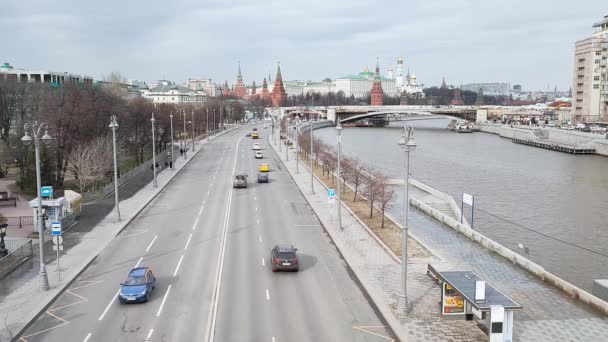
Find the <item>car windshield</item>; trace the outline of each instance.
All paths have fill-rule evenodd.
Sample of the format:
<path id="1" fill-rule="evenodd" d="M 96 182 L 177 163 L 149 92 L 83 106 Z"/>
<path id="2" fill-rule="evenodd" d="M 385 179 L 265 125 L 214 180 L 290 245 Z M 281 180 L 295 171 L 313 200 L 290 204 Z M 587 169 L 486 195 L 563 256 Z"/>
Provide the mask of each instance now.
<path id="1" fill-rule="evenodd" d="M 124 285 L 133 286 L 143 285 L 146 284 L 145 277 L 143 276 L 130 276 L 125 280 Z"/>
<path id="2" fill-rule="evenodd" d="M 238 180 L 245 180 L 246 177 L 243 175 L 237 175 L 236 178 Z"/>
<path id="3" fill-rule="evenodd" d="M 295 252 L 279 252 L 278 254 L 278 258 L 283 259 L 295 259 L 296 257 Z"/>

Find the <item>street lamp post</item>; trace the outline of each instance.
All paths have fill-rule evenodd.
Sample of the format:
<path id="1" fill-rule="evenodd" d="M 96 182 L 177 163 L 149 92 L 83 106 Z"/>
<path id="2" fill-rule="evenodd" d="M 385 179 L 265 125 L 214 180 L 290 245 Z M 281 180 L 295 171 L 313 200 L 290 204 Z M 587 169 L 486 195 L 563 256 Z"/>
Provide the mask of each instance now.
<path id="1" fill-rule="evenodd" d="M 341 179 L 340 181 L 341 175 L 341 132 L 343 128 L 338 120 L 336 128 L 338 134 L 337 137 L 338 148 L 337 163 L 337 175 L 338 181 L 337 190 L 337 201 L 338 203 L 337 207 L 337 211 L 339 230 L 343 230 L 341 214 Z"/>
<path id="2" fill-rule="evenodd" d="M 286 132 L 285 143 L 285 147 L 286 161 L 289 161 L 288 149 L 289 135 L 289 129 L 286 121 Z"/>
<path id="3" fill-rule="evenodd" d="M 205 132 L 207 136 L 207 141 L 209 138 L 209 131 L 208 127 L 209 121 L 209 112 L 208 103 L 206 106 L 206 130 Z"/>
<path id="4" fill-rule="evenodd" d="M 184 147 L 183 152 L 184 159 L 187 159 L 187 135 L 188 133 L 186 127 L 186 115 L 185 110 L 182 111 L 183 121 L 183 134 L 185 134 L 185 136 L 183 138 L 184 144 L 183 142 Z"/>
<path id="5" fill-rule="evenodd" d="M 309 118 L 310 126 L 310 162 L 311 182 L 311 191 L 313 195 L 314 193 L 314 174 L 313 155 L 313 124 L 311 118 Z"/>
<path id="6" fill-rule="evenodd" d="M 278 142 L 279 152 L 281 152 L 282 151 L 281 146 L 281 134 L 282 124 L 283 123 L 279 122 L 278 133 Z M 277 120 L 278 122 L 278 119 Z"/>
<path id="7" fill-rule="evenodd" d="M 157 178 L 156 158 L 155 147 L 155 142 L 156 144 L 155 137 L 155 120 L 153 111 L 152 113 L 151 122 L 152 132 L 153 162 L 153 174 L 154 178 L 153 183 L 153 187 L 156 188 L 158 187 Z"/>
<path id="8" fill-rule="evenodd" d="M 402 235 L 402 293 L 401 295 L 403 300 L 402 307 L 405 313 L 407 309 L 407 282 L 408 240 L 408 227 L 409 205 L 409 179 L 410 167 L 409 158 L 410 152 L 414 151 L 417 145 L 413 138 L 414 128 L 410 126 L 411 127 L 404 126 L 404 130 L 400 140 L 399 139 L 399 144 L 404 149 L 405 153 L 404 182 L 404 207 L 403 209 L 404 213 Z"/>
<path id="9" fill-rule="evenodd" d="M 215 135 L 216 129 L 216 111 L 214 107 L 213 122 L 213 131 Z"/>
<path id="10" fill-rule="evenodd" d="M 192 119 L 191 123 L 192 125 L 192 139 L 193 153 L 195 150 L 195 136 L 194 119 L 194 111 L 193 109 L 191 113 Z"/>
<path id="11" fill-rule="evenodd" d="M 173 169 L 173 163 L 175 162 L 174 155 L 174 145 L 173 147 L 174 142 L 173 125 L 173 115 L 171 111 L 170 118 L 170 125 L 171 143 L 170 156 L 171 158 L 170 169 Z"/>
<path id="12" fill-rule="evenodd" d="M 40 289 L 45 291 L 50 289 L 49 283 L 44 261 L 44 250 L 43 215 L 42 210 L 41 187 L 40 147 L 40 139 L 46 146 L 50 143 L 52 139 L 47 130 L 48 127 L 46 123 L 39 124 L 36 122 L 31 125 L 27 122 L 24 126 L 25 135 L 21 139 L 22 143 L 26 146 L 30 145 L 34 140 L 35 150 L 36 171 L 37 189 L 37 214 L 38 218 L 37 221 L 39 236 L 40 266 L 39 273 Z M 44 130 L 44 136 L 40 136 Z M 30 131 L 33 136 L 33 139 L 30 135 Z"/>
<path id="13" fill-rule="evenodd" d="M 297 128 L 297 126 L 294 126 L 294 138 L 295 146 L 296 164 L 296 174 L 299 174 L 299 163 L 298 146 L 298 142 L 299 136 Z"/>
<path id="14" fill-rule="evenodd" d="M 119 126 L 117 120 L 116 115 L 112 115 L 111 120 L 109 127 L 112 131 L 113 141 L 113 151 L 114 173 L 114 187 L 115 203 L 117 219 L 119 221 L 121 221 L 121 218 L 119 206 L 118 180 L 117 160 L 116 143 L 116 133 L 115 135 L 116 130 Z"/>

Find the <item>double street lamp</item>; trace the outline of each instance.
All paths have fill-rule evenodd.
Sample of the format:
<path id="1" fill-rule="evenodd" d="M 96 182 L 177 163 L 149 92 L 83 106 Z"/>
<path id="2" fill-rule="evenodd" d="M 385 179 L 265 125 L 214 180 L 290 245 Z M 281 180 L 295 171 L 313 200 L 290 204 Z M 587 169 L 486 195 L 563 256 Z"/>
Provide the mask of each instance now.
<path id="1" fill-rule="evenodd" d="M 116 115 L 112 115 L 111 120 L 109 127 L 112 131 L 113 141 L 113 151 L 114 173 L 114 183 L 115 205 L 118 222 L 121 220 L 119 205 L 118 180 L 117 160 L 116 143 L 116 130 L 119 126 L 117 120 Z"/>
<path id="2" fill-rule="evenodd" d="M 39 273 L 40 289 L 45 291 L 50 289 L 49 283 L 44 261 L 44 249 L 43 216 L 42 209 L 41 186 L 40 148 L 40 140 L 46 145 L 50 144 L 52 138 L 48 133 L 48 125 L 45 123 L 38 124 L 38 121 L 31 125 L 27 122 L 24 126 L 25 135 L 20 139 L 25 146 L 29 146 L 33 140 L 35 148 L 36 175 L 37 185 L 37 215 L 38 217 L 37 222 L 39 235 L 40 265 Z"/>
<path id="3" fill-rule="evenodd" d="M 404 130 L 398 144 L 404 149 L 405 153 L 404 182 L 404 206 L 402 237 L 402 293 L 401 295 L 403 300 L 402 307 L 405 313 L 407 310 L 407 273 L 408 251 L 408 227 L 409 205 L 409 181 L 410 167 L 409 158 L 410 152 L 414 151 L 417 145 L 414 139 L 414 129 L 411 125 L 410 127 L 404 126 Z"/>

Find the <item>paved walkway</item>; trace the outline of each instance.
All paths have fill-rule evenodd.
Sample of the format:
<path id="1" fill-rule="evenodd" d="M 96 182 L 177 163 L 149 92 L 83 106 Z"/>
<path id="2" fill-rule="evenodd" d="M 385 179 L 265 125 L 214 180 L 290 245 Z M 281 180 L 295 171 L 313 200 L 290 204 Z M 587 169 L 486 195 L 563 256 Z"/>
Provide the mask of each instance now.
<path id="1" fill-rule="evenodd" d="M 319 181 L 315 180 L 315 195 L 310 192 L 310 173 L 300 163 L 300 173 L 295 175 L 295 156 L 294 152 L 286 163 L 284 151 L 279 155 L 349 264 L 396 334 L 403 341 L 487 341 L 488 337 L 474 322 L 442 318 L 439 311 L 440 289 L 426 274 L 426 262 L 408 263 L 408 293 L 409 305 L 407 315 L 396 310 L 399 297 L 401 266 L 375 241 L 358 221 L 349 214 L 347 210 L 343 210 L 343 220 L 344 232 L 338 231 L 336 222 L 332 223 L 325 189 Z M 514 341 L 604 341 L 608 335 L 608 320 L 600 314 L 564 295 L 561 291 L 540 281 L 530 274 L 490 251 L 413 208 L 410 220 L 412 234 L 442 259 L 442 268 L 451 268 L 455 270 L 473 270 L 524 306 L 524 311 L 515 313 Z"/>
<path id="2" fill-rule="evenodd" d="M 54 298 L 90 263 L 139 212 L 152 200 L 196 154 L 190 152 L 187 159 L 177 158 L 173 171 L 166 170 L 157 175 L 158 188 L 153 188 L 151 183 L 146 185 L 127 199 L 120 202 L 122 221 L 117 222 L 114 213 L 110 212 L 98 222 L 91 225 L 83 224 L 78 239 L 60 259 L 61 269 L 61 280 L 58 279 L 56 263 L 47 263 L 46 267 L 51 288 L 49 291 L 39 291 L 39 280 L 37 276 L 38 259 L 35 259 L 34 272 L 24 272 L 22 284 L 0 295 L 0 342 L 9 341 L 29 322 Z M 200 152 L 200 147 L 206 144 L 207 140 L 198 142 L 196 150 Z"/>

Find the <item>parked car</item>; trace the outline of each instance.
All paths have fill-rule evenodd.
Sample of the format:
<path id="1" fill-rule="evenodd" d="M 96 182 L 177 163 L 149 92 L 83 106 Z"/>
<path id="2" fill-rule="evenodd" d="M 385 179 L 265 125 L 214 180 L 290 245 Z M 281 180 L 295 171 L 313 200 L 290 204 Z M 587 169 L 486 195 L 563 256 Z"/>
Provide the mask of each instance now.
<path id="1" fill-rule="evenodd" d="M 262 172 L 269 172 L 270 168 L 269 169 L 269 164 L 267 163 L 263 163 L 259 165 L 259 171 Z"/>
<path id="2" fill-rule="evenodd" d="M 124 304 L 125 303 L 146 302 L 150 299 L 151 293 L 155 287 L 156 279 L 150 267 L 138 267 L 132 269 L 129 273 L 127 279 L 123 282 L 121 284 L 119 295 L 119 301 Z"/>
<path id="3" fill-rule="evenodd" d="M 255 154 L 255 158 L 258 159 L 262 159 L 263 157 L 263 155 L 261 151 L 256 151 Z"/>
<path id="4" fill-rule="evenodd" d="M 233 188 L 247 188 L 247 175 L 243 173 L 238 173 L 234 176 L 233 183 Z"/>
<path id="5" fill-rule="evenodd" d="M 296 255 L 297 248 L 291 245 L 275 245 L 271 251 L 271 263 L 273 272 L 282 271 L 299 271 L 299 262 L 297 254 Z"/>
<path id="6" fill-rule="evenodd" d="M 260 150 L 261 148 L 259 144 L 260 143 L 254 143 L 253 146 L 253 150 Z"/>
<path id="7" fill-rule="evenodd" d="M 269 177 L 268 173 L 263 172 L 259 172 L 261 173 L 258 173 L 258 183 L 268 183 L 269 181 Z"/>

